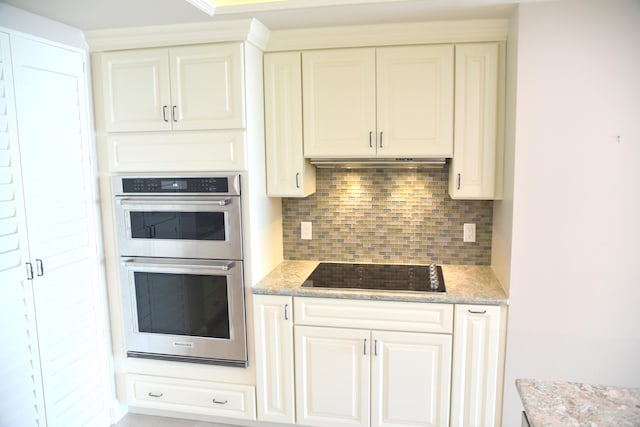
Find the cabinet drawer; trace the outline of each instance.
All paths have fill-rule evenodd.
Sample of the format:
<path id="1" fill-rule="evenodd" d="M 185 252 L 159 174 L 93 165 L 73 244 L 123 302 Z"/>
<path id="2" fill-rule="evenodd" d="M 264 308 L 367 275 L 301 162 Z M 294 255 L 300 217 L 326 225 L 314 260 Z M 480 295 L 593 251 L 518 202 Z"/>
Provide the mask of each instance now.
<path id="1" fill-rule="evenodd" d="M 382 301 L 296 297 L 294 301 L 294 320 L 296 324 L 335 327 L 417 332 L 452 333 L 453 319 L 453 304 L 447 304 Z"/>
<path id="2" fill-rule="evenodd" d="M 143 407 L 174 411 L 234 418 L 255 420 L 255 398 L 254 387 L 250 386 L 195 381 L 143 376 L 132 376 L 127 379 L 129 393 L 128 404 L 132 406 Z"/>

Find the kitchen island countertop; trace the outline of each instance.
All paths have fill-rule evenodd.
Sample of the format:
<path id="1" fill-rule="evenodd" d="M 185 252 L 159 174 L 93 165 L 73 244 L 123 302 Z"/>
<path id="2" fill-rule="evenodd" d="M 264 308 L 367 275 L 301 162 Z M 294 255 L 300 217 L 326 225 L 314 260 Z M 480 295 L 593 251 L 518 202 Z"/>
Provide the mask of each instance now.
<path id="1" fill-rule="evenodd" d="M 532 427 L 568 427 L 579 426 L 602 427 L 635 427 L 640 426 L 640 388 L 630 388 L 585 384 L 581 383 L 558 381 L 546 381 L 527 379 L 516 379 L 516 386 L 521 397 L 526 414 Z"/>
<path id="2" fill-rule="evenodd" d="M 301 288 L 302 284 L 320 262 L 314 261 L 284 261 L 251 289 L 254 294 L 282 295 L 317 297 L 423 302 L 470 304 L 505 305 L 509 303 L 505 292 L 490 266 L 442 265 L 443 274 L 446 287 L 446 293 L 392 291 L 350 289 L 333 289 Z"/>

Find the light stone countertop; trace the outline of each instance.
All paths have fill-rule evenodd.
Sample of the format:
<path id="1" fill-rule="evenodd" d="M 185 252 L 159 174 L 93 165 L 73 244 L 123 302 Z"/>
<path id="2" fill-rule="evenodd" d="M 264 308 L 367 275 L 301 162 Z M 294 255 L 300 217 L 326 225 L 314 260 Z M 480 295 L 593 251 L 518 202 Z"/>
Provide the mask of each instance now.
<path id="1" fill-rule="evenodd" d="M 320 262 L 314 261 L 284 261 L 251 289 L 254 294 L 286 295 L 294 296 L 381 300 L 470 304 L 503 305 L 508 304 L 507 296 L 490 266 L 470 266 L 442 265 L 443 274 L 446 288 L 446 293 L 391 291 L 340 289 L 301 288 L 302 284 Z"/>
<path id="2" fill-rule="evenodd" d="M 546 381 L 527 379 L 516 379 L 516 385 L 528 418 L 532 427 L 571 427 L 575 426 L 604 427 L 640 427 L 640 388 L 627 388 L 558 381 Z"/>

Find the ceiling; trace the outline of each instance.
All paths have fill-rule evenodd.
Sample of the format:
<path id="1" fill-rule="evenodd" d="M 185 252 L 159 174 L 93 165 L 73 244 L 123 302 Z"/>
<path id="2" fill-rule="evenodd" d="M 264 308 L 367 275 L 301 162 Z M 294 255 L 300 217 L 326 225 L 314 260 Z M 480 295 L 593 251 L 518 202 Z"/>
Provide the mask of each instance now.
<path id="1" fill-rule="evenodd" d="M 438 20 L 508 18 L 516 3 L 529 0 L 289 0 L 265 4 L 253 4 L 218 7 L 214 16 L 210 17 L 184 0 L 0 0 L 4 3 L 55 20 L 84 31 L 112 28 L 199 22 L 247 18 L 256 18 L 272 30 L 316 27 Z"/>

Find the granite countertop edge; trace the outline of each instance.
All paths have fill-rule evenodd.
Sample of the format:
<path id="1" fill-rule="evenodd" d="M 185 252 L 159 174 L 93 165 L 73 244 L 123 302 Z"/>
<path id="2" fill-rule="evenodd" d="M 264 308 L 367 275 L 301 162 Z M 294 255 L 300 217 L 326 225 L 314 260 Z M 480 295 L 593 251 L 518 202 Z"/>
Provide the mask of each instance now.
<path id="1" fill-rule="evenodd" d="M 490 266 L 448 265 L 442 265 L 444 278 L 447 290 L 446 294 L 425 292 L 385 291 L 375 291 L 344 289 L 337 290 L 302 288 L 302 284 L 320 262 L 316 261 L 301 261 L 285 260 L 277 266 L 251 289 L 253 294 L 262 295 L 280 295 L 287 296 L 369 300 L 405 301 L 410 302 L 468 304 L 489 305 L 508 305 L 508 299 L 505 292 Z"/>
<path id="2" fill-rule="evenodd" d="M 614 427 L 636 427 L 640 425 L 640 388 L 633 388 L 590 384 L 565 381 L 550 381 L 531 379 L 516 379 L 515 383 L 529 421 L 532 427 L 564 426 L 562 427 L 583 426 Z"/>

